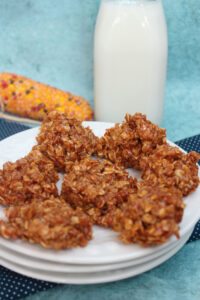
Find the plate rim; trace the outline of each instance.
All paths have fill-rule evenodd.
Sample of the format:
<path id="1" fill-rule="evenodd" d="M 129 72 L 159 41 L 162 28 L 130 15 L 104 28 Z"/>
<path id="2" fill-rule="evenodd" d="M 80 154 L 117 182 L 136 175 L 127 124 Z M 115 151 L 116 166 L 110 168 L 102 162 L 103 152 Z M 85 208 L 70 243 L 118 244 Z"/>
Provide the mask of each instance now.
<path id="1" fill-rule="evenodd" d="M 59 262 L 64 262 L 66 263 L 71 262 L 75 264 L 94 264 L 113 263 L 121 261 L 121 262 L 141 257 L 140 254 L 135 255 L 131 254 L 125 256 L 122 254 L 116 257 L 105 257 L 97 262 L 93 257 L 88 260 L 84 258 L 80 259 L 80 258 L 75 261 L 71 260 L 71 258 L 67 258 L 63 261 L 63 256 L 60 261 L 57 256 L 55 261 Z M 38 132 L 40 127 L 35 127 L 23 131 L 8 137 L 0 142 L 0 144 L 9 142 L 10 140 L 18 138 L 24 135 L 29 135 L 30 131 L 33 134 L 32 139 L 34 139 Z M 175 237 L 171 237 L 167 242 L 162 245 L 147 247 L 149 249 L 150 253 L 148 251 L 144 252 L 147 254 L 141 256 L 145 256 L 155 251 L 158 251 L 163 248 L 164 248 L 171 243 L 176 240 Z M 37 258 L 38 256 L 36 253 L 34 257 L 34 255 L 29 253 L 30 249 L 23 249 L 23 243 L 28 244 L 28 242 L 24 242 L 20 243 L 15 243 L 15 250 L 21 253 Z M 98 126 L 109 127 L 114 125 L 114 123 L 101 122 L 91 121 L 83 122 L 84 126 L 90 126 L 98 123 Z M 184 227 L 184 231 L 181 227 L 180 232 L 181 236 L 191 228 L 198 221 L 199 217 L 199 212 L 197 217 L 192 219 L 191 223 Z M 0 244 L 8 248 L 12 249 L 14 241 L 12 240 L 6 240 L 0 237 Z M 50 260 L 52 261 L 46 253 L 42 253 L 43 255 L 43 259 Z M 182 148 L 176 145 L 173 142 L 167 141 L 171 144 L 179 148 L 185 152 Z M 48 255 L 54 256 L 56 252 L 52 249 L 47 249 L 53 252 Z M 199 191 L 200 193 L 200 185 L 198 189 L 193 194 L 193 195 Z M 32 244 L 33 247 L 39 245 Z M 67 249 L 63 251 L 69 251 Z M 181 226 L 182 221 L 179 225 Z M 93 130 L 95 128 L 90 128 Z M 44 250 L 42 246 L 40 247 Z M 143 247 L 140 248 L 144 249 Z M 129 245 L 126 246 L 129 247 Z"/>
<path id="2" fill-rule="evenodd" d="M 53 261 L 47 261 L 40 259 L 34 258 L 17 252 L 15 256 L 15 250 L 0 245 L 0 257 L 7 259 L 14 262 L 17 261 L 17 263 L 23 266 L 35 269 L 35 270 L 52 271 L 63 273 L 69 272 L 72 273 L 89 273 L 115 270 L 120 268 L 124 268 L 130 266 L 137 266 L 138 264 L 145 263 L 168 252 L 177 246 L 183 240 L 191 234 L 194 228 L 190 229 L 182 238 L 176 241 L 172 244 L 169 244 L 169 246 L 160 250 L 161 251 L 154 252 L 149 255 L 142 257 L 138 259 L 129 260 L 124 262 L 115 263 L 100 265 L 82 265 L 52 262 Z M 8 255 L 9 252 L 12 255 Z M 42 264 L 45 263 L 45 265 Z M 49 267 L 48 265 L 49 262 Z"/>
<path id="3" fill-rule="evenodd" d="M 154 268 L 160 265 L 169 259 L 177 253 L 185 244 L 188 238 L 188 236 L 176 246 L 164 255 L 162 255 L 147 263 L 137 265 L 137 267 L 135 266 L 114 270 L 102 272 L 98 272 L 98 274 L 102 275 L 101 279 L 97 278 L 95 281 L 95 273 L 91 273 L 91 278 L 86 280 L 86 273 L 82 274 L 84 278 L 78 278 L 77 273 L 72 280 L 72 273 L 67 272 L 62 274 L 64 279 L 58 281 L 58 272 L 52 272 L 57 274 L 55 279 L 51 277 L 53 275 L 49 272 L 46 274 L 42 275 L 43 271 L 33 272 L 33 270 L 21 266 L 16 263 L 9 262 L 8 260 L 0 258 L 0 262 L 3 266 L 23 275 L 34 278 L 40 280 L 45 280 L 51 282 L 61 283 L 66 284 L 83 284 L 81 285 L 90 284 L 96 284 L 117 281 L 136 276 Z M 108 274 L 107 278 L 105 280 L 105 274 Z M 110 272 L 110 278 L 108 273 L 108 272 Z M 66 276 L 69 276 L 68 280 Z M 127 271 L 127 273 L 124 272 Z"/>

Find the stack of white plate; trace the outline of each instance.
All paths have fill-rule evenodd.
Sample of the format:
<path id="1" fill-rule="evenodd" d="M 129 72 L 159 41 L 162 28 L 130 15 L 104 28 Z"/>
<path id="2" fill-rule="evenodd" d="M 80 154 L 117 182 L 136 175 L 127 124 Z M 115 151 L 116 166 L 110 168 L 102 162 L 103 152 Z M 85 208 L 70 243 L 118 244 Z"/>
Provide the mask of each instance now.
<path id="1" fill-rule="evenodd" d="M 168 242 L 160 246 L 144 248 L 137 245 L 124 245 L 117 241 L 116 236 L 105 230 L 95 228 L 94 232 L 95 238 L 87 247 L 56 252 L 48 249 L 44 249 L 37 245 L 33 245 L 20 241 L 11 241 L 0 239 L 0 263 L 1 265 L 21 274 L 34 278 L 53 282 L 73 284 L 90 284 L 114 281 L 130 277 L 140 274 L 157 266 L 167 260 L 179 250 L 185 243 L 191 234 L 193 228 L 185 232 L 179 240 L 172 239 Z"/>
<path id="2" fill-rule="evenodd" d="M 110 230 L 94 226 L 93 240 L 91 240 L 87 246 L 83 248 L 68 249 L 60 251 L 56 251 L 51 249 L 46 249 L 39 245 L 31 244 L 27 242 L 19 240 L 13 241 L 0 238 L 0 264 L 14 271 L 33 278 L 60 283 L 77 284 L 90 284 L 114 281 L 134 276 L 140 274 L 157 266 L 167 260 L 183 247 L 191 234 L 200 216 L 200 187 L 196 191 L 184 199 L 186 206 L 182 222 L 180 224 L 180 239 L 172 237 L 163 245 L 151 247 L 142 247 L 138 245 L 124 245 L 117 237 L 117 233 Z M 0 169 L 5 161 L 13 161 L 27 154 L 35 143 L 35 137 L 39 130 L 35 128 L 23 132 L 8 138 L 0 143 Z M 98 122 L 88 122 L 85 124 L 91 127 L 96 135 L 101 136 L 107 127 L 111 127 L 113 124 L 102 123 Z M 0 216 L 3 217 L 3 207 L 0 207 Z M 135 172 L 133 176 L 139 176 Z"/>

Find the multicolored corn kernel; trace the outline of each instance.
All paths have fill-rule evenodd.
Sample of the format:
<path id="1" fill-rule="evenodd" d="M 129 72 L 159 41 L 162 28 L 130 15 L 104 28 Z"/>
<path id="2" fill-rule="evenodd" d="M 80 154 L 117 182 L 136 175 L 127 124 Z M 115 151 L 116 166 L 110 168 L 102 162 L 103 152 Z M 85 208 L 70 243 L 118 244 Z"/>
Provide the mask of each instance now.
<path id="1" fill-rule="evenodd" d="M 92 109 L 87 101 L 83 98 L 50 86 L 40 83 L 28 78 L 18 75 L 4 72 L 0 74 L 0 101 L 1 107 L 4 111 L 24 117 L 39 120 L 43 120 L 47 113 L 54 110 L 66 113 L 70 117 L 72 117 L 84 121 L 88 121 L 93 119 L 93 113 Z"/>

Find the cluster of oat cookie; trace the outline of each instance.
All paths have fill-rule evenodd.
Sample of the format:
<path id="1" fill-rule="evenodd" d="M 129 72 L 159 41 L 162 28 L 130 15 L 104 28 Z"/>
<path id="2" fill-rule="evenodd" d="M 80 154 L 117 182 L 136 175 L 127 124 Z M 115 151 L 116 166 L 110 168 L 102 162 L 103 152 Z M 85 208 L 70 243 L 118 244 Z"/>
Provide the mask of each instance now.
<path id="1" fill-rule="evenodd" d="M 183 196 L 187 195 L 196 189 L 199 183 L 197 162 L 200 157 L 199 153 L 193 152 L 187 154 L 167 143 L 165 131 L 146 119 L 144 115 L 138 113 L 133 116 L 126 114 L 124 122 L 106 130 L 104 137 L 97 138 L 89 127 L 85 128 L 80 121 L 68 117 L 63 113 L 51 112 L 43 122 L 36 140 L 37 144 L 27 156 L 13 163 L 7 161 L 0 172 L 0 203 L 10 206 L 4 209 L 8 221 L 0 220 L 0 234 L 6 238 L 21 238 L 28 241 L 57 249 L 85 246 L 92 237 L 92 224 L 110 228 L 119 232 L 119 238 L 126 243 L 138 243 L 144 246 L 164 243 L 172 234 L 179 236 L 179 224 L 182 219 L 184 208 Z M 135 168 L 141 170 L 143 176 L 140 181 L 130 176 L 125 168 Z M 58 171 L 64 174 L 61 192 L 60 196 L 56 186 L 59 179 Z"/>

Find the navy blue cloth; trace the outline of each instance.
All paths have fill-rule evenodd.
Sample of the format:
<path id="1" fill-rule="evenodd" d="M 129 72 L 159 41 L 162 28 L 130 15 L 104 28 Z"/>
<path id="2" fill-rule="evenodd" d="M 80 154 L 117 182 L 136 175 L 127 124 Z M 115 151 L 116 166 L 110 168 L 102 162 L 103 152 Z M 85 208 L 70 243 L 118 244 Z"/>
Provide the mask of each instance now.
<path id="1" fill-rule="evenodd" d="M 57 286 L 57 284 L 33 279 L 16 273 L 5 268 L 0 265 L 0 300 L 14 300 L 21 299 L 35 293 L 49 289 Z M 5 138 L 18 132 L 28 129 L 28 127 L 24 125 L 18 123 L 7 121 L 0 119 L 0 140 Z M 196 135 L 198 136 L 191 137 L 177 142 L 176 144 L 188 152 L 194 150 L 200 153 L 200 135 Z M 200 239 L 200 222 L 198 222 L 188 242 L 191 242 Z"/>
<path id="2" fill-rule="evenodd" d="M 197 135 L 181 140 L 176 142 L 177 145 L 181 147 L 181 148 L 187 152 L 194 151 L 199 152 L 200 154 L 200 134 L 198 135 Z M 200 162 L 199 163 L 200 165 Z"/>
<path id="3" fill-rule="evenodd" d="M 200 135 L 195 135 L 197 136 L 190 137 L 177 142 L 175 143 L 187 152 L 194 151 L 195 151 L 200 153 Z M 192 234 L 188 241 L 188 242 L 192 242 L 197 240 L 200 239 L 200 220 L 196 225 Z M 199 163 L 200 165 L 200 160 Z"/>
<path id="4" fill-rule="evenodd" d="M 36 293 L 42 291 L 55 287 L 58 284 L 38 280 L 27 277 L 14 272 L 1 266 L 0 267 L 0 300 L 15 300 L 24 298 L 28 296 Z"/>
<path id="5" fill-rule="evenodd" d="M 2 140 L 11 135 L 13 135 L 21 131 L 23 131 L 27 129 L 29 129 L 29 127 L 20 124 L 15 122 L 10 121 L 6 121 L 2 119 L 0 119 L 0 140 Z"/>

